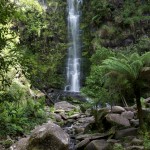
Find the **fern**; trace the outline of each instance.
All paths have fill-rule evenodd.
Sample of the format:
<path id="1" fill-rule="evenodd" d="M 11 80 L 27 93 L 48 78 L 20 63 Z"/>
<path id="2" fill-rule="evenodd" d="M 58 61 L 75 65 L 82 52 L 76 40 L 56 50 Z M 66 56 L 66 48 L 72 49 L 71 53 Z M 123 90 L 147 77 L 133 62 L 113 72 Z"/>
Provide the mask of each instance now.
<path id="1" fill-rule="evenodd" d="M 144 64 L 148 64 L 149 67 L 150 65 L 150 52 L 148 52 L 144 54 L 141 56 L 141 59 Z"/>

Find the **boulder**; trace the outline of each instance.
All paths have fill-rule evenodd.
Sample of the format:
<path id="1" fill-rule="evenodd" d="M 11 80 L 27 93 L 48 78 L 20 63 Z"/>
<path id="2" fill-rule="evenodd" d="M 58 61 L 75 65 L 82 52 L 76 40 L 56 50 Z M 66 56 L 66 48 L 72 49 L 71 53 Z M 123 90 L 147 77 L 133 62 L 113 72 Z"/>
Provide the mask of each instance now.
<path id="1" fill-rule="evenodd" d="M 125 111 L 125 109 L 123 107 L 119 106 L 113 106 L 111 110 L 111 112 L 116 113 L 121 113 Z"/>
<path id="2" fill-rule="evenodd" d="M 133 145 L 143 145 L 143 140 L 142 140 L 135 138 L 131 141 L 132 146 Z"/>
<path id="3" fill-rule="evenodd" d="M 62 130 L 59 126 L 51 122 L 49 122 L 45 124 L 34 129 L 31 134 L 29 138 L 25 138 L 20 140 L 15 144 L 12 146 L 13 150 L 68 150 L 69 140 L 69 135 Z"/>
<path id="4" fill-rule="evenodd" d="M 137 128 L 128 128 L 126 129 L 120 130 L 116 132 L 115 137 L 116 139 L 120 139 L 127 136 L 137 136 Z"/>
<path id="5" fill-rule="evenodd" d="M 108 143 L 104 140 L 95 140 L 91 142 L 85 147 L 85 150 L 112 150 L 112 148 L 111 148 L 109 143 Z"/>
<path id="6" fill-rule="evenodd" d="M 88 143 L 90 143 L 90 140 L 87 138 L 78 143 L 75 147 L 76 150 L 83 150 Z"/>
<path id="7" fill-rule="evenodd" d="M 63 101 L 55 103 L 54 107 L 56 111 L 56 112 L 60 110 L 68 111 L 72 111 L 72 110 L 76 109 L 76 106 L 73 105 L 65 101 Z"/>
<path id="8" fill-rule="evenodd" d="M 14 144 L 10 147 L 10 150 L 27 150 L 27 147 L 29 138 L 23 138 L 21 139 L 16 143 Z"/>
<path id="9" fill-rule="evenodd" d="M 121 116 L 127 119 L 133 119 L 134 115 L 135 114 L 131 111 L 124 111 L 126 112 L 122 112 Z"/>
<path id="10" fill-rule="evenodd" d="M 68 150 L 69 140 L 69 135 L 62 130 L 59 126 L 51 122 L 48 123 L 38 127 L 32 131 L 31 136 L 30 134 L 29 142 L 27 148 L 27 150 L 34 150 L 32 149 L 41 150 L 47 150 L 45 149 L 52 150 Z"/>
<path id="11" fill-rule="evenodd" d="M 5 150 L 5 149 L 1 144 L 0 146 L 0 150 Z"/>
<path id="12" fill-rule="evenodd" d="M 113 114 L 108 114 L 106 115 L 106 119 L 107 121 L 115 123 L 121 125 L 128 127 L 130 126 L 130 123 L 128 119 L 123 117 L 119 114 L 115 114 L 111 113 Z"/>

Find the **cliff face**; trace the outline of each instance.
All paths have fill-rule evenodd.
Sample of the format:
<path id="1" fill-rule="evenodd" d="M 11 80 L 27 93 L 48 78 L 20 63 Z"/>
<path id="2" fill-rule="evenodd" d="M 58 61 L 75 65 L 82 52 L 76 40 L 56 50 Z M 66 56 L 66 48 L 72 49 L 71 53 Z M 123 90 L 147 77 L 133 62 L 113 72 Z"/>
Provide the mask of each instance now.
<path id="1" fill-rule="evenodd" d="M 65 58 L 67 51 L 67 35 L 66 12 L 66 2 L 59 0 L 47 0 L 44 5 L 41 1 L 41 5 L 33 3 L 32 6 L 30 3 L 24 4 L 19 12 L 21 15 L 20 19 L 17 23 L 19 29 L 20 37 L 20 43 L 18 46 L 23 55 L 22 65 L 26 68 L 30 75 L 29 78 L 34 86 L 41 89 L 42 88 L 52 87 L 59 88 L 63 85 L 64 81 L 63 73 L 64 69 Z M 42 11 L 40 7 L 44 8 Z"/>
<path id="2" fill-rule="evenodd" d="M 99 45 L 117 50 L 133 45 L 140 45 L 144 42 L 146 43 L 142 45 L 148 44 L 149 42 L 150 28 L 149 30 L 150 17 L 150 13 L 149 9 L 150 5 L 150 2 L 141 0 L 142 1 L 136 0 L 132 1 L 128 0 L 122 1 L 124 0 L 107 0 L 103 1 L 101 0 L 97 1 L 95 0 L 91 0 L 93 1 L 88 1 L 84 2 L 83 9 L 83 26 L 84 34 L 83 41 L 85 49 L 89 49 L 95 50 L 97 45 Z M 143 49 L 141 48 L 137 50 L 141 52 L 148 51 L 148 46 L 146 49 L 146 47 Z M 90 29 L 89 33 L 88 29 Z"/>

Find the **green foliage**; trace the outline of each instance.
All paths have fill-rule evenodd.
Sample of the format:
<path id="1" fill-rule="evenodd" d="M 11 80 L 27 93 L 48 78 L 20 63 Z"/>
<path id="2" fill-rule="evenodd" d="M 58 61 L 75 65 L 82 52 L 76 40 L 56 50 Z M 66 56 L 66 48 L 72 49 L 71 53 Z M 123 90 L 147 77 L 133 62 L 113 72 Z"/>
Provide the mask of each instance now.
<path id="1" fill-rule="evenodd" d="M 86 81 L 86 85 L 82 90 L 83 94 L 84 92 L 88 97 L 92 99 L 92 105 L 97 107 L 99 103 L 111 102 L 111 104 L 116 101 L 122 99 L 123 101 L 126 97 L 126 95 L 131 95 L 132 93 L 132 97 L 136 98 L 137 108 L 138 108 L 139 118 L 142 119 L 141 106 L 140 98 L 145 91 L 145 89 L 150 89 L 149 85 L 150 81 L 150 53 L 148 52 L 140 56 L 138 53 L 134 53 L 131 55 L 116 54 L 118 55 L 116 56 L 111 57 L 113 53 L 108 51 L 107 49 L 102 49 L 102 52 L 100 50 L 92 56 L 93 66 L 92 64 L 90 76 L 88 77 Z M 100 51 L 103 55 L 99 55 Z M 97 58 L 102 58 L 98 61 L 99 59 Z M 100 61 L 103 60 L 102 62 Z"/>
<path id="2" fill-rule="evenodd" d="M 150 1 L 140 1 L 136 0 L 130 1 L 131 0 L 121 1 L 107 0 L 101 1 L 103 0 L 95 1 L 97 0 L 93 0 L 91 1 L 85 1 L 84 3 L 83 10 L 82 27 L 84 32 L 83 33 L 83 39 L 84 49 L 90 53 L 90 54 L 94 52 L 95 48 L 95 42 L 90 43 L 92 42 L 90 41 L 98 41 L 98 44 L 106 47 L 110 47 L 114 49 L 120 50 L 120 47 L 124 49 L 129 46 L 131 45 L 136 46 L 137 51 L 143 52 L 148 51 L 149 51 L 148 44 L 149 35 L 148 24 L 150 18 L 148 14 L 149 14 Z"/>
<path id="3" fill-rule="evenodd" d="M 122 19 L 123 22 L 126 26 L 126 24 L 134 26 L 135 24 L 140 22 L 142 20 L 146 20 L 150 19 L 148 16 L 144 16 L 144 13 L 147 13 L 148 9 L 149 2 L 146 3 L 148 4 L 144 3 L 146 4 L 141 4 L 141 2 L 138 2 L 135 0 L 133 2 L 127 1 L 125 1 L 123 7 L 123 12 L 122 10 L 120 14 L 119 14 Z"/>
<path id="4" fill-rule="evenodd" d="M 6 73 L 9 71 L 10 67 L 11 66 L 17 64 L 17 60 L 15 56 L 16 54 L 16 52 L 12 52 L 13 49 L 15 49 L 16 45 L 18 42 L 18 37 L 17 35 L 12 29 L 13 26 L 12 19 L 14 19 L 16 11 L 15 8 L 14 4 L 7 0 L 1 0 L 0 3 L 0 38 L 0 90 L 1 90 L 6 87 L 9 83 L 7 79 L 6 81 Z"/>
<path id="5" fill-rule="evenodd" d="M 100 47 L 99 44 L 96 48 L 96 51 L 94 55 L 92 55 L 91 60 L 92 64 L 95 65 L 101 65 L 102 61 L 110 57 L 115 55 L 114 52 L 111 51 L 111 50 L 104 47 Z"/>
<path id="6" fill-rule="evenodd" d="M 123 146 L 121 144 L 117 143 L 115 145 L 114 143 L 113 150 L 124 150 Z"/>
<path id="7" fill-rule="evenodd" d="M 9 135 L 13 136 L 17 135 L 21 135 L 26 133 L 30 131 L 35 125 L 43 123 L 45 120 L 46 122 L 45 113 L 43 109 L 43 105 L 42 105 L 38 102 L 36 102 L 31 99 L 27 101 L 27 104 L 29 105 L 19 105 L 13 102 L 6 102 L 0 103 L 0 131 L 0 136 L 4 136 Z"/>
<path id="8" fill-rule="evenodd" d="M 17 135 L 21 135 L 26 133 L 33 129 L 35 125 L 40 124 L 46 121 L 46 116 L 44 108 L 44 98 L 33 100 L 33 98 L 31 98 L 35 95 L 31 95 L 31 91 L 33 94 L 33 90 L 30 89 L 30 84 L 29 82 L 22 73 L 20 68 L 19 70 L 19 67 L 18 70 L 12 69 L 7 75 L 11 81 L 9 86 L 3 90 L 0 91 L 0 136 L 4 136 L 9 135 L 13 136 Z"/>
<path id="9" fill-rule="evenodd" d="M 110 99 L 110 95 L 108 93 L 108 88 L 107 90 L 104 86 L 105 78 L 104 79 L 105 70 L 100 67 L 102 61 L 110 57 L 110 56 L 114 56 L 114 54 L 111 50 L 101 47 L 99 47 L 99 48 L 96 52 L 91 58 L 92 65 L 91 69 L 90 74 L 87 78 L 86 81 L 86 85 L 82 90 L 82 92 L 86 94 L 88 97 L 92 99 L 93 100 L 89 103 L 92 103 L 92 105 L 96 106 L 100 103 L 106 102 Z"/>
<path id="10" fill-rule="evenodd" d="M 144 143 L 143 142 L 144 148 L 146 150 L 148 150 L 150 146 L 150 136 L 148 131 L 144 133 L 143 139 Z"/>
<path id="11" fill-rule="evenodd" d="M 122 81 L 125 79 L 130 86 L 128 86 L 132 89 L 134 96 L 135 97 L 138 111 L 138 115 L 140 122 L 141 127 L 143 123 L 142 114 L 141 102 L 140 99 L 142 95 L 143 89 L 149 89 L 150 77 L 150 66 L 149 61 L 150 63 L 149 57 L 150 59 L 150 53 L 148 52 L 140 56 L 139 54 L 135 53 L 134 53 L 131 55 L 126 57 L 125 55 L 121 55 L 121 57 L 117 58 L 111 57 L 108 59 L 104 60 L 103 64 L 102 62 L 102 67 L 104 70 L 105 68 L 107 73 L 104 75 L 106 76 L 112 80 L 115 80 L 114 75 L 116 76 L 116 80 L 118 77 L 122 77 Z M 116 87 L 121 84 L 119 84 L 118 81 Z M 113 88 L 113 90 L 115 89 L 117 88 Z M 125 90 L 125 87 L 124 88 Z"/>
<path id="12" fill-rule="evenodd" d="M 65 3 L 59 0 L 55 1 L 51 0 L 47 2 L 47 9 L 45 10 L 37 7 L 28 3 L 23 3 L 24 7 L 20 9 L 20 6 L 18 9 L 21 15 L 18 21 L 18 25 L 21 38 L 20 41 L 20 45 L 18 46 L 18 50 L 21 51 L 22 56 L 21 61 L 22 66 L 23 66 L 25 71 L 28 72 L 28 76 L 31 81 L 33 85 L 39 88 L 43 88 L 52 86 L 53 87 L 58 87 L 60 88 L 63 84 L 63 69 L 62 69 L 66 52 L 66 25 L 64 17 L 65 15 L 64 11 L 65 7 Z"/>

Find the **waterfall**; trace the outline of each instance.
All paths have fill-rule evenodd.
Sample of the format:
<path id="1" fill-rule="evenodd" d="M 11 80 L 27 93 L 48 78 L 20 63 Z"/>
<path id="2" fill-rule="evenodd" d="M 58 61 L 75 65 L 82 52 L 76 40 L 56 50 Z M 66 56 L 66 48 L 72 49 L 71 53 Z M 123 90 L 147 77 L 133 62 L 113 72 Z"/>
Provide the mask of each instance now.
<path id="1" fill-rule="evenodd" d="M 38 0 L 38 1 L 44 9 L 48 9 L 47 8 L 46 0 Z"/>
<path id="2" fill-rule="evenodd" d="M 65 88 L 65 91 L 74 92 L 79 92 L 80 90 L 80 64 L 81 58 L 80 53 L 81 49 L 80 38 L 80 31 L 79 27 L 80 23 L 80 5 L 82 4 L 82 0 L 68 0 L 68 39 L 69 45 L 68 52 L 67 65 L 66 69 L 67 75 L 67 84 Z"/>

